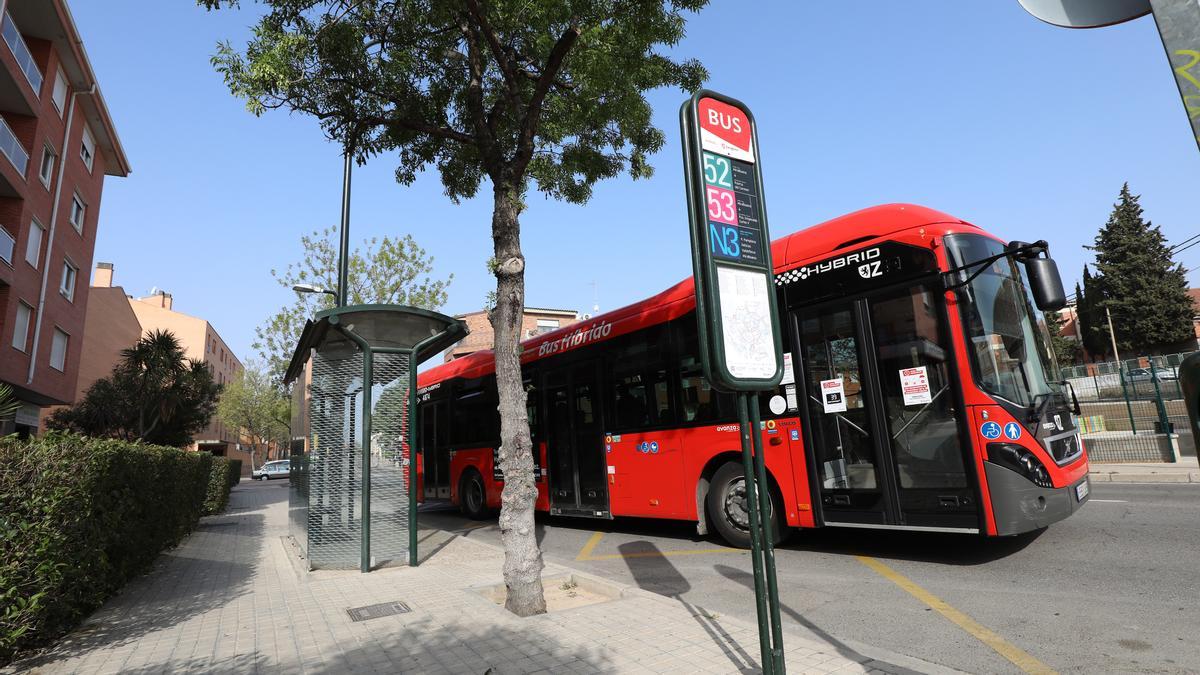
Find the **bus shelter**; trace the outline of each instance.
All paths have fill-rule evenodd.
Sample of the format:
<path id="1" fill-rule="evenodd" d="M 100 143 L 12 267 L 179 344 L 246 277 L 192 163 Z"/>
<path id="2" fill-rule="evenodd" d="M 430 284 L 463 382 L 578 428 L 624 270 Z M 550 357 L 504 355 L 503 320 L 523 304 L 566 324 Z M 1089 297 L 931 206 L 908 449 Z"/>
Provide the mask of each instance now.
<path id="1" fill-rule="evenodd" d="M 320 311 L 305 325 L 284 380 L 293 385 L 291 464 L 289 501 L 290 531 L 310 569 L 360 569 L 363 573 L 379 567 L 416 563 L 416 488 L 417 466 L 414 459 L 416 370 L 420 363 L 466 336 L 465 323 L 433 311 L 398 305 L 359 305 Z"/>

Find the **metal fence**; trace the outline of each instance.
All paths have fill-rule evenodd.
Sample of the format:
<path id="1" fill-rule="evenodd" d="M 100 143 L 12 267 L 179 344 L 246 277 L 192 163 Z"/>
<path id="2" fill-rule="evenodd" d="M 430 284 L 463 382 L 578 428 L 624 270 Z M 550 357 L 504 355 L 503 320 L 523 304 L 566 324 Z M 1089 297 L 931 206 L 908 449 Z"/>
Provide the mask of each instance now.
<path id="1" fill-rule="evenodd" d="M 1106 431 L 1125 431 L 1134 433 L 1157 432 L 1162 433 L 1172 429 L 1177 432 L 1190 432 L 1178 371 L 1179 364 L 1195 351 L 1175 354 L 1139 357 L 1120 361 L 1096 363 L 1062 369 L 1064 379 L 1070 384 L 1081 404 L 1082 413 L 1081 426 L 1085 432 Z"/>

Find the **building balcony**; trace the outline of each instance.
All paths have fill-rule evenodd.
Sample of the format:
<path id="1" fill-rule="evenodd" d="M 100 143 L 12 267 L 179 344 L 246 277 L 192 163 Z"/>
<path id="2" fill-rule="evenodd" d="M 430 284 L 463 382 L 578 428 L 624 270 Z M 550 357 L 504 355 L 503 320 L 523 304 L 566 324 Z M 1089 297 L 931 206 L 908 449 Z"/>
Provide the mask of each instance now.
<path id="1" fill-rule="evenodd" d="M 25 181 L 30 159 L 29 154 L 6 121 L 0 115 L 0 153 L 5 159 L 0 159 L 0 163 L 7 163 L 8 167 L 0 167 L 0 197 L 20 197 L 23 193 L 19 185 Z"/>
<path id="2" fill-rule="evenodd" d="M 35 94 L 40 94 L 43 81 L 43 75 L 37 65 L 29 48 L 10 14 L 6 11 L 3 17 L 0 32 L 4 41 L 8 46 L 19 67 Z"/>
<path id="3" fill-rule="evenodd" d="M 39 98 L 43 75 L 34 61 L 29 47 L 9 12 L 5 12 L 0 18 L 0 70 L 0 110 L 27 116 L 35 115 L 39 107 Z"/>

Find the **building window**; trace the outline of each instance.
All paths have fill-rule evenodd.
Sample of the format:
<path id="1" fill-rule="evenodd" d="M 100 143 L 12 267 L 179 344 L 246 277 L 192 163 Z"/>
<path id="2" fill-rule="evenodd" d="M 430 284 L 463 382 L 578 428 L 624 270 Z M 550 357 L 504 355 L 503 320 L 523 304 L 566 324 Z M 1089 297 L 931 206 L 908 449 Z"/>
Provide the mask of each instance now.
<path id="1" fill-rule="evenodd" d="M 25 352 L 27 343 L 30 323 L 33 310 L 31 306 L 19 301 L 17 305 L 14 329 L 12 342 L 12 346 L 20 351 Z"/>
<path id="2" fill-rule="evenodd" d="M 75 286 L 77 275 L 77 268 L 68 261 L 64 261 L 60 289 L 60 293 L 69 301 L 73 301 Z"/>
<path id="3" fill-rule="evenodd" d="M 65 109 L 69 85 L 65 73 L 59 67 L 56 77 L 52 97 L 52 101 L 61 118 Z"/>
<path id="4" fill-rule="evenodd" d="M 39 176 L 44 186 L 49 189 L 51 184 L 56 157 L 50 146 L 46 145 L 44 147 L 39 170 Z"/>
<path id="5" fill-rule="evenodd" d="M 556 330 L 560 327 L 560 322 L 555 319 L 537 319 L 536 326 L 537 324 L 536 334 L 541 334 L 550 332 Z"/>
<path id="6" fill-rule="evenodd" d="M 92 170 L 95 150 L 95 142 L 88 126 L 85 124 L 83 128 L 83 134 L 81 144 L 81 151 L 80 156 L 89 172 Z"/>
<path id="7" fill-rule="evenodd" d="M 66 356 L 69 340 L 68 334 L 56 327 L 53 334 L 49 365 L 60 372 L 65 371 Z"/>
<path id="8" fill-rule="evenodd" d="M 3 261 L 11 265 L 16 242 L 14 237 L 4 228 L 0 226 L 0 261 Z"/>
<path id="9" fill-rule="evenodd" d="M 31 221 L 31 225 L 26 246 L 25 256 L 25 260 L 36 269 L 39 265 L 40 259 L 41 246 L 44 233 L 44 229 L 36 219 Z"/>
<path id="10" fill-rule="evenodd" d="M 82 200 L 77 193 L 73 195 L 69 221 L 78 232 L 82 234 L 87 205 Z"/>

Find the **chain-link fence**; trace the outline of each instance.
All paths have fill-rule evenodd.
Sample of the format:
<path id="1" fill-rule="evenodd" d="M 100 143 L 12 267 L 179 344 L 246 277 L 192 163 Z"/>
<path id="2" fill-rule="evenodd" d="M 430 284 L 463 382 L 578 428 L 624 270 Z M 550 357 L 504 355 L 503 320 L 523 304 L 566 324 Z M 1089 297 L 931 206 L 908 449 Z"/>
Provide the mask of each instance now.
<path id="1" fill-rule="evenodd" d="M 1173 461 L 1174 453 L 1166 432 L 1178 434 L 1176 442 L 1182 455 L 1194 455 L 1195 451 L 1178 371 L 1180 363 L 1195 351 L 1175 354 L 1139 357 L 1118 361 L 1088 364 L 1063 368 L 1063 376 L 1079 399 L 1081 411 L 1079 426 L 1085 438 L 1090 459 L 1097 462 Z"/>

